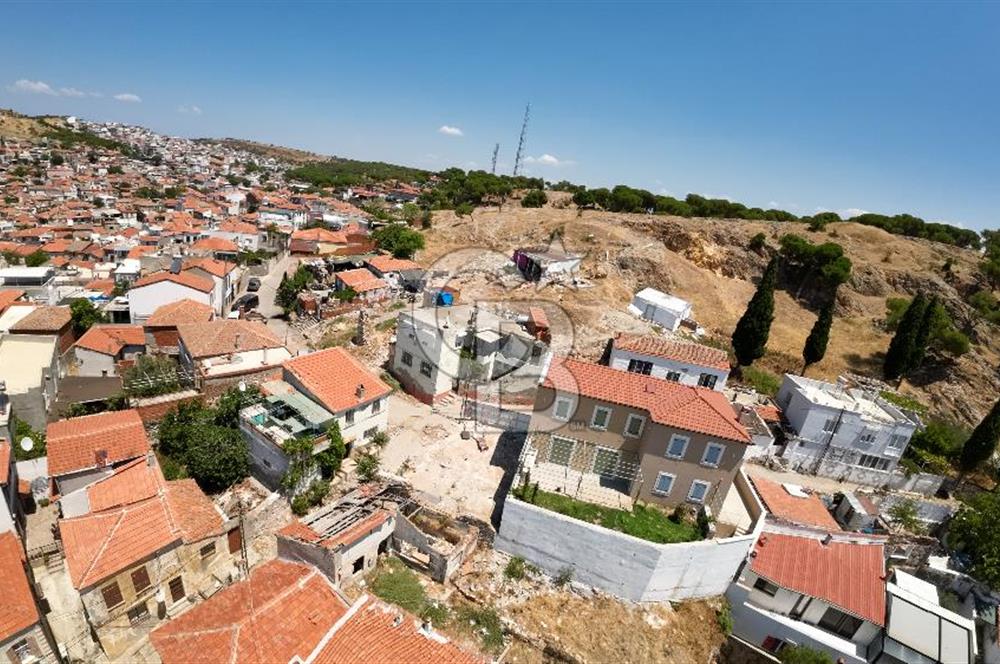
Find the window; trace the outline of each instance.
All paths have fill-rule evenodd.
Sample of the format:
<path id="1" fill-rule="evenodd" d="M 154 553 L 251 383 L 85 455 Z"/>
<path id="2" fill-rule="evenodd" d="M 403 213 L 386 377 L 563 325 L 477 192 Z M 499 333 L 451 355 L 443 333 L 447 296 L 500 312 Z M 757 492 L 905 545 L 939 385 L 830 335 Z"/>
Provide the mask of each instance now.
<path id="1" fill-rule="evenodd" d="M 836 432 L 837 422 L 836 418 L 828 418 L 825 422 L 823 426 L 823 432 L 832 433 Z"/>
<path id="2" fill-rule="evenodd" d="M 127 613 L 130 624 L 134 625 L 142 622 L 150 616 L 147 605 L 143 602 L 129 609 Z"/>
<path id="3" fill-rule="evenodd" d="M 831 607 L 826 612 L 818 624 L 820 628 L 847 639 L 852 639 L 855 634 L 860 627 L 863 621 L 860 619 L 849 615 L 835 608 Z"/>
<path id="4" fill-rule="evenodd" d="M 150 587 L 150 581 L 147 569 L 145 566 L 135 570 L 131 574 L 131 578 L 136 594 L 137 594 Z"/>
<path id="5" fill-rule="evenodd" d="M 680 382 L 681 373 L 674 371 L 668 371 L 665 376 L 665 379 L 671 381 L 676 382 Z"/>
<path id="6" fill-rule="evenodd" d="M 711 486 L 709 482 L 698 480 L 694 480 L 691 485 L 687 499 L 692 502 L 699 503 L 703 503 Z"/>
<path id="7" fill-rule="evenodd" d="M 553 418 L 562 421 L 568 421 L 571 415 L 573 403 L 573 401 L 564 397 L 557 397 L 553 409 Z"/>
<path id="8" fill-rule="evenodd" d="M 595 406 L 591 423 L 591 428 L 602 430 L 606 430 L 611 416 L 612 411 L 610 408 L 599 406 Z"/>
<path id="9" fill-rule="evenodd" d="M 754 584 L 754 589 L 761 591 L 769 596 L 774 597 L 779 589 L 777 585 L 770 582 L 763 578 L 759 577 Z"/>
<path id="10" fill-rule="evenodd" d="M 861 454 L 857 465 L 864 467 L 877 470 L 888 470 L 891 460 L 876 456 Z"/>
<path id="11" fill-rule="evenodd" d="M 593 472 L 599 475 L 615 475 L 619 464 L 619 454 L 617 450 L 600 447 L 596 449 Z"/>
<path id="12" fill-rule="evenodd" d="M 355 420 L 355 409 L 350 409 L 345 412 L 344 418 L 347 425 L 353 425 Z"/>
<path id="13" fill-rule="evenodd" d="M 875 432 L 866 429 L 859 437 L 859 443 L 867 446 L 872 444 L 876 441 L 876 436 Z"/>
<path id="14" fill-rule="evenodd" d="M 786 642 L 777 637 L 768 635 L 762 643 L 761 648 L 773 654 L 779 653 L 787 644 Z"/>
<path id="15" fill-rule="evenodd" d="M 668 458 L 680 460 L 684 458 L 689 441 L 688 437 L 676 434 L 672 435 L 667 447 L 666 455 Z"/>
<path id="16" fill-rule="evenodd" d="M 413 354 L 407 351 L 403 351 L 401 358 L 402 363 L 406 366 L 412 367 L 413 361 Z"/>
<path id="17" fill-rule="evenodd" d="M 904 448 L 908 440 L 908 436 L 904 434 L 892 434 L 889 439 L 887 446 L 888 448 L 893 449 L 899 450 Z"/>
<path id="18" fill-rule="evenodd" d="M 178 576 L 170 580 L 169 584 L 169 589 L 172 602 L 176 603 L 184 599 L 186 594 L 182 576 Z"/>
<path id="19" fill-rule="evenodd" d="M 715 388 L 718 378 L 716 375 L 707 373 L 701 373 L 698 380 L 698 386 L 705 387 L 711 389 Z"/>
<path id="20" fill-rule="evenodd" d="M 117 582 L 113 582 L 101 590 L 106 608 L 110 610 L 122 604 L 123 602 L 123 597 Z"/>
<path id="21" fill-rule="evenodd" d="M 378 414 L 381 410 L 381 404 L 382 400 L 380 399 L 375 401 L 372 404 L 372 414 Z"/>
<path id="22" fill-rule="evenodd" d="M 666 495 L 670 493 L 675 479 L 675 475 L 664 472 L 659 472 L 653 486 L 653 494 Z"/>
<path id="23" fill-rule="evenodd" d="M 236 553 L 240 552 L 242 545 L 242 537 L 241 528 L 237 527 L 227 533 L 227 541 L 229 553 Z"/>
<path id="24" fill-rule="evenodd" d="M 568 467 L 570 462 L 574 445 L 574 441 L 569 439 L 553 436 L 550 441 L 549 462 L 558 465 Z"/>
<path id="25" fill-rule="evenodd" d="M 420 373 L 425 376 L 430 378 L 432 375 L 432 366 L 429 362 L 422 361 L 420 365 Z"/>
<path id="26" fill-rule="evenodd" d="M 725 446 L 717 443 L 709 443 L 706 447 L 701 463 L 702 465 L 712 467 L 718 467 L 720 464 L 725 450 Z"/>
<path id="27" fill-rule="evenodd" d="M 363 556 L 358 558 L 353 562 L 352 567 L 353 573 L 356 574 L 362 572 L 364 569 L 365 560 Z"/>
<path id="28" fill-rule="evenodd" d="M 200 549 L 200 556 L 203 561 L 209 559 L 215 555 L 216 548 L 215 541 L 205 545 Z"/>
<path id="29" fill-rule="evenodd" d="M 14 643 L 11 649 L 18 661 L 23 663 L 33 661 L 34 657 L 31 646 L 27 639 L 22 639 Z"/>
<path id="30" fill-rule="evenodd" d="M 629 437 L 637 438 L 641 436 L 645 421 L 644 417 L 633 414 L 629 414 L 623 434 Z"/>
<path id="31" fill-rule="evenodd" d="M 633 359 L 630 359 L 628 366 L 628 371 L 631 372 L 646 375 L 650 375 L 652 370 L 653 365 L 652 362 Z"/>

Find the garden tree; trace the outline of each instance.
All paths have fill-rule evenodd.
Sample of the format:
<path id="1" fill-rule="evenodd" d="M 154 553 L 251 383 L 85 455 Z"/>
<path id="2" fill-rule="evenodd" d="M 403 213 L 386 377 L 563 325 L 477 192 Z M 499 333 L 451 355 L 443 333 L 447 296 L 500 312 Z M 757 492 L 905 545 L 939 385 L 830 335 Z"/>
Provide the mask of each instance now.
<path id="1" fill-rule="evenodd" d="M 825 355 L 829 339 L 830 330 L 833 318 L 833 313 L 836 303 L 836 291 L 834 291 L 833 296 L 822 308 L 806 340 L 802 353 L 804 363 L 802 373 L 804 374 L 809 366 L 822 360 Z"/>
<path id="2" fill-rule="evenodd" d="M 372 238 L 380 248 L 391 253 L 397 258 L 411 258 L 418 251 L 424 248 L 424 237 L 420 232 L 398 224 L 391 224 L 372 232 Z"/>
<path id="3" fill-rule="evenodd" d="M 902 317 L 895 333 L 891 341 L 884 361 L 883 372 L 886 378 L 892 380 L 902 377 L 913 368 L 911 361 L 917 356 L 916 345 L 920 326 L 924 318 L 928 302 L 921 291 L 910 303 Z"/>
<path id="4" fill-rule="evenodd" d="M 214 424 L 237 429 L 239 425 L 239 412 L 243 409 L 260 402 L 263 398 L 258 386 L 254 384 L 245 384 L 245 389 L 231 388 L 221 395 L 216 402 L 214 408 Z"/>
<path id="5" fill-rule="evenodd" d="M 237 429 L 201 423 L 192 430 L 188 449 L 184 458 L 184 462 L 188 472 L 204 491 L 211 493 L 218 492 L 226 489 L 247 476 L 250 468 L 247 442 Z"/>
<path id="6" fill-rule="evenodd" d="M 1000 493 L 995 491 L 981 492 L 971 496 L 950 523 L 948 537 L 949 546 L 956 548 L 968 554 L 972 562 L 970 573 L 977 579 L 986 583 L 996 590 L 1000 590 Z"/>
<path id="7" fill-rule="evenodd" d="M 959 464 L 964 474 L 976 469 L 984 462 L 991 458 L 995 452 L 1000 435 L 1000 398 L 991 410 L 973 431 L 963 446 L 959 459 Z"/>
<path id="8" fill-rule="evenodd" d="M 60 155 L 56 154 L 52 154 L 49 159 L 51 166 L 58 166 L 64 164 L 64 158 Z"/>
<path id="9" fill-rule="evenodd" d="M 157 429 L 158 448 L 160 452 L 181 462 L 185 458 L 193 437 L 193 431 L 202 425 L 207 423 L 211 415 L 201 403 L 194 401 L 180 403 L 177 408 L 170 411 L 163 417 Z"/>
<path id="10" fill-rule="evenodd" d="M 783 648 L 778 656 L 782 664 L 834 664 L 834 660 L 828 653 L 802 645 L 796 645 Z"/>
<path id="11" fill-rule="evenodd" d="M 920 366 L 925 358 L 927 349 L 933 332 L 939 328 L 945 313 L 936 294 L 930 300 L 926 306 L 915 337 L 913 353 L 909 361 L 911 370 Z"/>
<path id="12" fill-rule="evenodd" d="M 764 355 L 772 321 L 774 317 L 774 292 L 778 267 L 778 260 L 776 256 L 768 263 L 761 280 L 743 315 L 737 324 L 732 337 L 732 342 L 739 367 L 748 366 Z"/>
<path id="13" fill-rule="evenodd" d="M 295 495 L 304 490 L 303 482 L 309 478 L 317 463 L 314 454 L 315 442 L 313 437 L 309 435 L 303 435 L 284 442 L 281 449 L 289 460 L 288 468 L 281 480 L 281 485 L 289 495 Z"/>
<path id="14" fill-rule="evenodd" d="M 377 453 L 370 451 L 365 451 L 359 455 L 357 459 L 356 470 L 359 480 L 363 483 L 367 483 L 373 481 L 378 475 L 381 462 Z"/>
<path id="15" fill-rule="evenodd" d="M 471 216 L 474 212 L 474 206 L 470 203 L 461 203 L 455 207 L 455 213 L 457 217 L 462 218 L 466 216 Z"/>
<path id="16" fill-rule="evenodd" d="M 327 437 L 329 444 L 327 448 L 315 455 L 315 459 L 320 468 L 322 474 L 324 478 L 329 478 L 338 472 L 342 464 L 343 459 L 347 456 L 347 449 L 338 423 L 335 421 L 327 428 Z"/>
<path id="17" fill-rule="evenodd" d="M 522 207 L 529 208 L 541 208 L 547 203 L 548 198 L 544 191 L 536 189 L 530 191 L 522 198 L 521 203 Z"/>
<path id="18" fill-rule="evenodd" d="M 293 276 L 289 277 L 287 273 L 284 273 L 275 294 L 275 303 L 284 310 L 286 314 L 294 310 L 298 294 L 307 287 L 312 278 L 312 274 L 305 265 L 300 265 Z"/>
<path id="19" fill-rule="evenodd" d="M 36 431 L 26 422 L 18 418 L 14 415 L 11 415 L 9 423 L 10 430 L 13 436 L 12 446 L 14 453 L 15 460 L 19 461 L 40 458 L 46 456 L 46 437 L 44 432 Z M 33 444 L 31 450 L 24 450 L 22 446 L 22 441 L 25 437 L 32 440 Z"/>
<path id="20" fill-rule="evenodd" d="M 70 303 L 71 318 L 74 332 L 78 337 L 84 333 L 95 324 L 107 322 L 107 316 L 96 308 L 90 300 L 84 299 L 75 299 Z"/>
<path id="21" fill-rule="evenodd" d="M 40 249 L 28 255 L 24 259 L 24 264 L 28 267 L 37 267 L 45 264 L 49 259 L 48 255 Z"/>

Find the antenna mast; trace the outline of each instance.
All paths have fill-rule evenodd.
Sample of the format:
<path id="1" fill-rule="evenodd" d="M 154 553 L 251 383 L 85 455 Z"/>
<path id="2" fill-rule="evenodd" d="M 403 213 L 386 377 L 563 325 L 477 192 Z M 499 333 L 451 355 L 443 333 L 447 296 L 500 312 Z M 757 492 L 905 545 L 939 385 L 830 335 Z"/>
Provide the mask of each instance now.
<path id="1" fill-rule="evenodd" d="M 499 143 L 496 143 L 492 155 L 492 167 L 491 171 L 495 176 L 496 170 L 497 158 L 500 145 Z"/>
<path id="2" fill-rule="evenodd" d="M 520 168 L 525 141 L 530 112 L 530 102 L 526 106 L 523 122 L 521 130 L 514 164 L 513 175 L 517 176 Z"/>

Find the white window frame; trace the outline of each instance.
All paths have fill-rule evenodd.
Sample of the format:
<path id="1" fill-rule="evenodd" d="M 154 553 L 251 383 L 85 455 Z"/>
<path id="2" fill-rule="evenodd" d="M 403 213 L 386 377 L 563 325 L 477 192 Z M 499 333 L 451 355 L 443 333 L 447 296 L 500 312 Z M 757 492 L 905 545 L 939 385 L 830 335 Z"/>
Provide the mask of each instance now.
<path id="1" fill-rule="evenodd" d="M 711 482 L 695 479 L 697 480 L 693 480 L 687 495 L 687 501 L 698 504 L 704 504 L 709 492 L 710 492 L 712 486 Z M 699 485 L 705 486 L 705 490 L 702 498 L 698 499 L 694 497 L 694 488 Z"/>
<path id="2" fill-rule="evenodd" d="M 713 468 L 718 468 L 721 464 L 725 453 L 726 447 L 722 444 L 714 442 L 709 442 L 706 447 L 701 460 L 700 465 Z M 714 448 L 719 449 L 719 457 L 717 463 L 712 463 L 708 461 L 709 451 Z"/>
<path id="3" fill-rule="evenodd" d="M 631 438 L 640 438 L 642 435 L 646 421 L 646 417 L 632 413 L 630 413 L 627 418 L 623 432 L 623 436 Z M 638 432 L 634 434 L 630 432 L 630 425 L 633 420 L 639 420 L 640 424 Z"/>
<path id="4" fill-rule="evenodd" d="M 652 494 L 660 496 L 668 496 L 672 491 L 673 487 L 676 482 L 676 474 L 665 472 L 659 472 L 655 480 L 651 490 Z M 661 477 L 670 477 L 670 487 L 665 491 L 658 488 L 658 485 Z"/>
<path id="5" fill-rule="evenodd" d="M 594 407 L 594 409 L 591 420 L 590 427 L 597 430 L 606 431 L 610 423 L 613 412 L 612 408 L 598 405 Z M 600 426 L 596 423 L 597 417 L 599 411 L 607 413 L 604 425 Z"/>
<path id="6" fill-rule="evenodd" d="M 564 396 L 557 396 L 554 402 L 552 412 L 552 418 L 558 421 L 567 422 L 571 419 L 574 405 L 574 401 L 572 398 Z M 565 417 L 560 417 L 558 413 L 560 404 L 564 403 L 567 404 L 567 412 Z"/>
<path id="7" fill-rule="evenodd" d="M 908 440 L 908 435 L 901 433 L 891 433 L 886 448 L 898 451 L 902 450 L 906 447 Z M 893 443 L 897 440 L 901 440 L 900 444 L 898 446 Z"/>
<path id="8" fill-rule="evenodd" d="M 596 446 L 594 457 L 594 462 L 592 467 L 592 471 L 594 474 L 601 475 L 596 468 L 599 460 L 600 452 L 610 452 L 614 454 L 616 458 L 615 464 L 615 468 L 617 468 L 621 462 L 621 453 L 618 449 L 601 446 Z"/>
<path id="9" fill-rule="evenodd" d="M 672 434 L 668 443 L 665 454 L 666 458 L 677 460 L 683 460 L 686 454 L 690 441 L 690 437 L 677 434 Z M 671 448 L 675 441 L 683 441 L 683 447 L 679 455 L 671 454 Z"/>

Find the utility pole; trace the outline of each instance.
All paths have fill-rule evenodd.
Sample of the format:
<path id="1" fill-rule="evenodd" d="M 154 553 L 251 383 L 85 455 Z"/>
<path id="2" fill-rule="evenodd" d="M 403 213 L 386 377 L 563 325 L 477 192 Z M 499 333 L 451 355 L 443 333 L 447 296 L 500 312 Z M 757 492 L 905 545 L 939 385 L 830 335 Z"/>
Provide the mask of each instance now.
<path id="1" fill-rule="evenodd" d="M 500 145 L 499 143 L 496 143 L 492 155 L 492 164 L 491 173 L 495 175 L 496 173 L 496 169 L 498 153 Z"/>
<path id="2" fill-rule="evenodd" d="M 528 124 L 530 112 L 530 102 L 526 106 L 517 149 L 513 171 L 513 175 L 517 176 L 520 168 L 526 137 L 526 132 Z"/>

